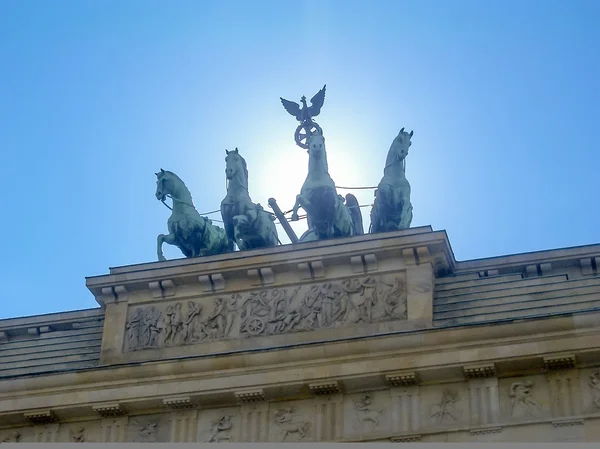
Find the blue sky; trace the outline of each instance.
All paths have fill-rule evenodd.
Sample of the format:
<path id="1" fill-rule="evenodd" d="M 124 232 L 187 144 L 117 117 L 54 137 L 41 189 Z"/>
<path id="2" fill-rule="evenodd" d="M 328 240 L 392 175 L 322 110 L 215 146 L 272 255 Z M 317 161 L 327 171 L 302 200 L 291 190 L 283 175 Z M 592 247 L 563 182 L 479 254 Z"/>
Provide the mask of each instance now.
<path id="1" fill-rule="evenodd" d="M 306 175 L 307 155 L 292 142 L 296 121 L 282 109 L 279 96 L 297 101 L 303 93 L 309 98 L 327 83 L 327 96 L 319 121 L 326 135 L 330 173 L 338 185 L 369 186 L 379 183 L 389 145 L 402 126 L 415 131 L 407 162 L 407 177 L 412 185 L 413 226 L 427 225 L 446 230 L 459 260 L 600 242 L 598 125 L 600 121 L 600 3 L 595 1 L 312 1 L 74 1 L 3 0 L 0 4 L 0 140 L 3 170 L 0 318 L 95 307 L 96 302 L 85 286 L 85 276 L 107 273 L 109 267 L 156 260 L 156 235 L 165 232 L 169 211 L 155 199 L 155 172 L 162 168 L 176 172 L 188 184 L 199 212 L 216 210 L 225 194 L 224 150 L 237 147 L 249 164 L 251 197 L 264 205 L 272 195 L 285 210 L 290 209 Z M 372 191 L 358 192 L 360 203 L 370 203 Z M 177 249 L 164 245 L 167 258 L 181 257 Z"/>

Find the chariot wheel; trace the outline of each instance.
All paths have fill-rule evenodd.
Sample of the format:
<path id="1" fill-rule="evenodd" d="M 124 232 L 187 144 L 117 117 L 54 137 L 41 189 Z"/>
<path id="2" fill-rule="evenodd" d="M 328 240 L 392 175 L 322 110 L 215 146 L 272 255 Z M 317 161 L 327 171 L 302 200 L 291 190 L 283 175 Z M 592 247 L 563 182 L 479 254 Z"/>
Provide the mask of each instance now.
<path id="1" fill-rule="evenodd" d="M 320 126 L 314 121 L 309 122 L 300 124 L 297 128 L 294 136 L 296 144 L 302 148 L 308 149 L 307 138 L 313 133 L 318 132 L 322 134 L 322 130 Z"/>
<path id="2" fill-rule="evenodd" d="M 259 318 L 255 317 L 251 317 L 246 326 L 246 331 L 247 329 L 248 333 L 255 336 L 260 334 L 264 331 L 265 327 L 265 322 Z"/>

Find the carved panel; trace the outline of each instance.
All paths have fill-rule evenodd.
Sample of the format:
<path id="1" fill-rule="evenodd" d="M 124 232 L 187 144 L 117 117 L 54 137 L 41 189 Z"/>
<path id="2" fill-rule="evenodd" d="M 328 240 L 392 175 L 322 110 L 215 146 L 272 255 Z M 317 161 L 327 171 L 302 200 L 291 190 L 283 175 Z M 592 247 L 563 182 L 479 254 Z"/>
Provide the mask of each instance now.
<path id="1" fill-rule="evenodd" d="M 276 442 L 311 442 L 316 440 L 315 430 L 315 414 L 312 405 L 312 401 L 296 401 L 292 402 L 275 403 L 271 405 L 269 425 L 271 441 Z"/>
<path id="2" fill-rule="evenodd" d="M 64 424 L 60 425 L 59 436 L 59 441 L 64 442 L 73 443 L 97 442 L 101 441 L 100 436 L 100 423 L 98 419 L 94 421 L 90 421 Z"/>
<path id="3" fill-rule="evenodd" d="M 240 441 L 241 421 L 240 407 L 223 408 L 207 410 L 202 410 L 199 415 L 198 422 L 198 433 L 197 442 L 204 443 L 215 443 L 224 442 L 228 443 Z"/>
<path id="4" fill-rule="evenodd" d="M 133 442 L 168 442 L 170 439 L 170 423 L 167 415 L 143 415 L 141 416 L 130 417 L 128 428 L 128 441 Z"/>
<path id="5" fill-rule="evenodd" d="M 502 418 L 516 421 L 546 417 L 550 415 L 550 405 L 547 379 L 544 375 L 536 376 L 509 378 L 499 380 L 499 396 Z"/>
<path id="6" fill-rule="evenodd" d="M 347 434 L 350 436 L 358 434 L 360 435 L 390 430 L 390 394 L 389 390 L 385 390 L 351 395 L 345 397 L 345 423 L 347 426 Z"/>
<path id="7" fill-rule="evenodd" d="M 271 335 L 384 321 L 407 319 L 405 275 L 392 276 L 369 276 L 295 287 L 263 289 L 225 297 L 221 296 L 195 301 L 173 302 L 130 308 L 126 325 L 124 346 L 126 351 L 132 351 L 190 344 L 233 338 L 242 338 Z"/>
<path id="8" fill-rule="evenodd" d="M 600 413 L 600 368 L 595 368 L 591 370 L 582 370 L 580 374 L 580 389 L 582 393 L 582 407 L 584 413 Z"/>
<path id="9" fill-rule="evenodd" d="M 13 443 L 24 442 L 26 438 L 25 439 L 25 434 L 28 430 L 21 428 L 17 429 L 9 429 L 0 431 L 0 443 Z"/>
<path id="10" fill-rule="evenodd" d="M 421 426 L 425 428 L 449 426 L 468 422 L 470 414 L 469 407 L 469 392 L 465 383 L 455 383 L 451 384 L 420 387 L 421 421 Z"/>

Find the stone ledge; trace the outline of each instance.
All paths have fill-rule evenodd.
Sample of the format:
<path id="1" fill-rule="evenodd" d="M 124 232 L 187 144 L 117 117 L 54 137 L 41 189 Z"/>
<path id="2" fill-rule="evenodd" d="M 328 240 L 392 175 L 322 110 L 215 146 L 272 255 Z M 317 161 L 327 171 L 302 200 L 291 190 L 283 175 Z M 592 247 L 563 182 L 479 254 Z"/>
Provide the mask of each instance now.
<path id="1" fill-rule="evenodd" d="M 467 365 L 463 367 L 464 376 L 468 379 L 483 378 L 487 378 L 496 376 L 495 364 L 491 363 L 488 364 Z"/>
<path id="2" fill-rule="evenodd" d="M 193 404 L 189 396 L 175 396 L 173 397 L 163 398 L 162 402 L 164 405 L 173 409 L 183 409 L 193 407 Z"/>
<path id="3" fill-rule="evenodd" d="M 37 410 L 39 411 L 27 412 L 22 415 L 33 424 L 46 424 L 53 423 L 57 421 L 57 417 L 55 415 L 53 411 L 49 410 Z"/>
<path id="4" fill-rule="evenodd" d="M 481 428 L 471 429 L 470 432 L 473 435 L 477 435 L 494 434 L 499 433 L 502 431 L 502 427 L 484 427 L 486 428 Z"/>
<path id="5" fill-rule="evenodd" d="M 99 416 L 104 418 L 120 416 L 125 414 L 124 410 L 122 410 L 119 403 L 106 403 L 104 404 L 100 404 L 92 406 L 92 410 L 98 414 Z"/>
<path id="6" fill-rule="evenodd" d="M 323 382 L 309 383 L 308 386 L 311 392 L 316 395 L 331 395 L 336 394 L 341 392 L 341 389 L 337 381 L 325 381 Z"/>
<path id="7" fill-rule="evenodd" d="M 238 391 L 234 392 L 234 394 L 239 403 L 253 403 L 260 402 L 265 400 L 264 389 L 256 389 L 254 390 L 250 390 Z"/>
<path id="8" fill-rule="evenodd" d="M 566 420 L 552 421 L 552 426 L 555 427 L 567 427 L 571 426 L 584 425 L 584 419 L 564 419 Z"/>
<path id="9" fill-rule="evenodd" d="M 420 378 L 419 374 L 413 371 L 408 371 L 406 372 L 391 373 L 384 376 L 384 378 L 387 384 L 393 387 L 398 387 L 405 386 L 416 385 L 420 382 Z"/>
<path id="10" fill-rule="evenodd" d="M 389 439 L 393 442 L 399 443 L 403 443 L 416 442 L 421 441 L 422 437 L 422 435 L 418 434 L 412 434 L 414 435 L 394 436 Z"/>
<path id="11" fill-rule="evenodd" d="M 544 366 L 546 370 L 552 370 L 567 369 L 574 368 L 576 363 L 576 358 L 574 354 L 567 354 L 563 355 L 543 357 Z"/>

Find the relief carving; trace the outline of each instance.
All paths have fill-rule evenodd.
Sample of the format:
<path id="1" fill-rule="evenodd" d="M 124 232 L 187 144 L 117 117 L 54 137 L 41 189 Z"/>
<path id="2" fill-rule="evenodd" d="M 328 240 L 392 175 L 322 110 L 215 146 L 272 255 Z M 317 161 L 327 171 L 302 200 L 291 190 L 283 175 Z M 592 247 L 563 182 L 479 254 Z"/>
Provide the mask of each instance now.
<path id="1" fill-rule="evenodd" d="M 600 371 L 597 371 L 590 376 L 588 383 L 592 390 L 593 397 L 593 401 L 596 407 L 600 409 Z"/>
<path id="2" fill-rule="evenodd" d="M 135 420 L 132 424 L 136 427 L 136 431 L 135 442 L 156 442 L 157 438 L 157 432 L 158 422 L 153 421 L 146 423 L 141 423 Z"/>
<path id="3" fill-rule="evenodd" d="M 449 421 L 451 422 L 459 420 L 463 411 L 457 410 L 456 405 L 460 398 L 457 392 L 450 390 L 445 390 L 439 403 L 431 405 L 430 414 L 430 418 L 435 422 L 440 424 Z"/>
<path id="4" fill-rule="evenodd" d="M 282 437 L 281 441 L 285 442 L 287 437 L 291 435 L 296 435 L 298 440 L 303 440 L 308 436 L 310 436 L 311 422 L 295 419 L 293 412 L 293 408 L 289 408 L 279 409 L 275 415 L 275 422 L 282 432 Z"/>
<path id="5" fill-rule="evenodd" d="M 15 443 L 20 442 L 21 437 L 21 433 L 17 431 L 14 431 L 13 433 L 5 437 L 2 441 L 4 443 Z"/>
<path id="6" fill-rule="evenodd" d="M 69 431 L 70 437 L 70 441 L 73 443 L 81 443 L 86 442 L 85 435 L 85 429 L 84 427 L 80 427 L 80 428 L 76 430 L 70 429 Z"/>
<path id="7" fill-rule="evenodd" d="M 370 395 L 363 395 L 360 400 L 354 403 L 354 407 L 359 421 L 364 430 L 365 423 L 370 423 L 370 431 L 373 431 L 379 424 L 381 418 L 384 411 L 383 409 L 377 409 L 372 407 L 372 399 Z"/>
<path id="8" fill-rule="evenodd" d="M 270 335 L 367 323 L 407 318 L 405 282 L 401 276 L 388 280 L 369 276 L 335 282 L 286 288 L 265 289 L 242 294 L 213 298 L 213 308 L 206 313 L 202 303 L 188 300 L 186 311 L 181 303 L 138 307 L 132 310 L 126 325 L 125 349 L 131 351 L 189 344 L 220 339 Z"/>
<path id="9" fill-rule="evenodd" d="M 211 423 L 211 427 L 208 432 L 208 437 L 205 442 L 210 443 L 216 443 L 224 441 L 232 441 L 230 434 L 230 431 L 232 427 L 231 415 L 225 415 Z"/>
<path id="10" fill-rule="evenodd" d="M 509 394 L 511 398 L 511 413 L 513 417 L 535 416 L 541 414 L 542 408 L 538 402 L 533 399 L 531 392 L 533 385 L 532 381 L 526 381 L 524 382 L 515 382 L 511 385 Z"/>

